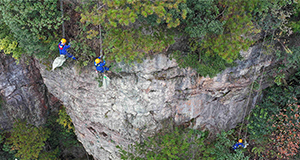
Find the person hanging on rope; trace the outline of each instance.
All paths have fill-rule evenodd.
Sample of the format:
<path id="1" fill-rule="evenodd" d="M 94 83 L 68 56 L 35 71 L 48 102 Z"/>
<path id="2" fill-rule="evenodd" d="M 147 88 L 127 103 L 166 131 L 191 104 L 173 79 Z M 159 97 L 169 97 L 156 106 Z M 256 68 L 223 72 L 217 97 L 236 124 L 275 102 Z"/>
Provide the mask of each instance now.
<path id="1" fill-rule="evenodd" d="M 105 63 L 104 56 L 102 60 L 101 56 L 99 56 L 99 57 L 95 59 L 94 66 L 95 64 L 96 70 L 97 72 L 104 73 L 105 71 L 109 71 L 109 67 L 111 66 L 107 67 L 105 66 L 106 62 Z"/>
<path id="2" fill-rule="evenodd" d="M 66 49 L 71 47 L 70 42 L 69 45 L 65 45 L 66 43 L 66 39 L 62 38 L 64 39 L 61 39 L 60 43 L 58 45 L 60 55 L 62 55 L 69 56 L 67 57 L 74 59 L 72 60 L 76 60 L 76 59 L 72 54 L 68 53 Z"/>
<path id="3" fill-rule="evenodd" d="M 245 145 L 243 144 L 243 140 L 241 139 L 239 139 L 237 143 L 233 145 L 232 149 L 235 150 L 238 148 L 240 148 L 240 146 L 244 148 L 246 148 L 248 146 L 247 141 Z"/>

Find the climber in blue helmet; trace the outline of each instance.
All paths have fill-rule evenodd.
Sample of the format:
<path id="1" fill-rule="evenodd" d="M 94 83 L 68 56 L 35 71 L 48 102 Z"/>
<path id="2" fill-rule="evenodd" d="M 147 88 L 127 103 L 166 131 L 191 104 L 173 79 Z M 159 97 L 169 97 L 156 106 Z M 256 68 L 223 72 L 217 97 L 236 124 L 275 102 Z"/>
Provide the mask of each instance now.
<path id="1" fill-rule="evenodd" d="M 73 59 L 76 60 L 76 58 L 71 54 L 66 51 L 67 48 L 70 48 L 70 43 L 69 45 L 65 45 L 66 43 L 66 39 L 63 38 L 58 45 L 59 50 L 60 54 L 60 55 L 64 55 L 68 56 L 68 57 Z"/>
<path id="2" fill-rule="evenodd" d="M 94 65 L 95 65 L 97 71 L 101 73 L 104 73 L 105 71 L 109 71 L 109 67 L 106 67 L 105 64 L 106 64 L 105 60 L 101 59 L 101 56 L 99 56 L 99 57 L 95 59 Z"/>
<path id="3" fill-rule="evenodd" d="M 240 148 L 240 146 L 244 148 L 246 148 L 248 144 L 244 145 L 242 142 L 244 141 L 241 139 L 239 139 L 237 143 L 233 145 L 232 149 L 235 150 L 238 148 Z"/>

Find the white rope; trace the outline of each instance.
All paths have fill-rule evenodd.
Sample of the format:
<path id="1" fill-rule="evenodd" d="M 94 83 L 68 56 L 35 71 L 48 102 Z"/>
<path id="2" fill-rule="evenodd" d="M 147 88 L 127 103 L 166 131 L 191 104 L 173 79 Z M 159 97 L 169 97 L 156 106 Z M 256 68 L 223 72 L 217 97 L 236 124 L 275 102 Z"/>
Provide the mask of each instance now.
<path id="1" fill-rule="evenodd" d="M 101 28 L 101 24 L 99 24 L 99 30 L 100 40 L 99 38 L 100 44 L 100 56 L 102 57 L 103 56 L 102 51 L 102 39 Z M 98 10 L 99 10 L 104 6 L 101 6 L 98 2 L 97 6 L 98 4 Z M 99 16 L 100 18 L 100 15 Z"/>
<path id="2" fill-rule="evenodd" d="M 245 114 L 248 109 L 249 104 L 251 96 L 253 90 L 254 82 L 252 82 L 248 98 L 245 111 L 244 112 L 242 117 L 245 117 Z M 239 134 L 239 138 L 238 139 L 242 138 L 240 137 L 242 128 L 243 128 L 244 122 L 245 121 L 244 119 L 240 128 Z M 262 74 L 262 77 L 260 80 L 259 89 L 260 90 L 262 79 L 264 74 Z M 258 61 L 259 63 L 262 54 L 262 51 L 260 51 L 260 54 L 258 59 L 259 61 Z M 267 33 L 266 33 L 264 37 L 264 42 L 263 40 L 262 46 L 264 45 L 265 41 L 265 40 Z M 245 139 L 247 133 L 247 129 L 248 129 L 246 126 L 246 130 L 244 138 Z M 254 77 L 256 75 L 257 71 L 256 69 L 253 76 Z M 251 114 L 252 110 L 250 110 L 249 112 L 249 116 Z M 263 65 L 263 72 L 261 73 L 263 73 L 265 68 L 264 67 Z M 258 93 L 259 92 L 257 92 L 256 97 Z"/>
<path id="3" fill-rule="evenodd" d="M 100 56 L 102 57 L 103 56 L 102 51 L 102 41 L 101 28 L 101 24 L 99 24 L 99 28 L 100 36 Z"/>

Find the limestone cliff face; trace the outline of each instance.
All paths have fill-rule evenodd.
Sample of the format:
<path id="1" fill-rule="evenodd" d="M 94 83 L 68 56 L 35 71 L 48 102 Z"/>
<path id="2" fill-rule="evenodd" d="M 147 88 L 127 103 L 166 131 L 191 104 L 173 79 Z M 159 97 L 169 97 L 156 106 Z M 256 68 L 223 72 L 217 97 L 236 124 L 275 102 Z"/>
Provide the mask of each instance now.
<path id="1" fill-rule="evenodd" d="M 1 130 L 6 130 L 12 128 L 13 120 L 20 119 L 26 119 L 30 123 L 38 126 L 45 123 L 49 106 L 52 106 L 60 103 L 58 99 L 57 99 L 47 92 L 47 89 L 44 83 L 38 68 L 35 66 L 36 62 L 34 59 L 20 60 L 20 63 L 17 65 L 15 61 L 11 56 L 0 53 L 0 89 L 1 105 L 0 114 L 0 124 Z"/>
<path id="2" fill-rule="evenodd" d="M 50 92 L 64 103 L 71 118 L 75 126 L 77 136 L 84 146 L 88 153 L 92 154 L 95 159 L 119 159 L 116 147 L 116 145 L 126 146 L 131 143 L 139 140 L 154 133 L 158 130 L 162 128 L 162 120 L 173 118 L 177 124 L 184 124 L 194 128 L 206 128 L 213 131 L 218 131 L 235 127 L 237 123 L 241 121 L 245 115 L 247 109 L 249 110 L 257 98 L 254 91 L 248 101 L 251 83 L 261 74 L 263 65 L 266 72 L 272 65 L 272 58 L 263 54 L 259 59 L 260 51 L 259 47 L 254 47 L 240 54 L 245 58 L 237 61 L 237 66 L 227 69 L 213 78 L 203 77 L 198 77 L 196 72 L 191 69 L 180 69 L 174 60 L 170 60 L 166 55 L 161 54 L 157 55 L 152 59 L 146 59 L 143 63 L 130 67 L 124 64 L 118 64 L 118 67 L 123 68 L 121 72 L 112 76 L 110 84 L 107 88 L 99 87 L 96 79 L 97 75 L 92 65 L 85 67 L 79 75 L 69 62 L 64 65 L 63 69 L 57 69 L 54 71 L 48 71 L 44 65 L 39 65 L 43 79 Z M 269 84 L 262 83 L 263 88 Z"/>

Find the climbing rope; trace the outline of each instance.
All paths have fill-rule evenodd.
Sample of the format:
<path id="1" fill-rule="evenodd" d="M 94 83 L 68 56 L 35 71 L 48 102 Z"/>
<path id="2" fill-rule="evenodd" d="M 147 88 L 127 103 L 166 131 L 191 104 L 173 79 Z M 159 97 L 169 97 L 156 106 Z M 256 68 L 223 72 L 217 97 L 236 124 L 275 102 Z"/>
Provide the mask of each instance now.
<path id="1" fill-rule="evenodd" d="M 63 34 L 63 38 L 65 38 L 65 30 L 63 16 L 64 18 L 63 13 L 63 2 L 62 1 L 64 0 L 60 0 L 60 8 L 62 16 L 62 26 Z"/>
<path id="2" fill-rule="evenodd" d="M 249 94 L 247 102 L 245 111 L 244 112 L 242 117 L 244 117 L 248 108 L 251 96 L 253 89 L 254 83 L 251 84 L 251 85 Z M 243 127 L 245 121 L 246 120 L 242 121 L 242 124 L 240 128 L 238 140 L 239 139 L 241 138 L 241 131 Z M 260 90 L 261 85 L 264 74 L 262 74 L 262 76 L 260 80 L 259 87 L 258 91 L 259 90 Z M 248 128 L 246 126 L 246 131 L 244 137 L 245 140 L 246 138 Z M 267 33 L 266 33 L 264 37 L 264 39 L 262 45 L 263 46 L 264 46 L 265 40 Z M 259 60 L 259 62 L 262 54 L 262 51 L 260 51 Z M 256 69 L 253 75 L 253 77 L 256 75 L 257 71 Z M 264 73 L 265 68 L 263 65 L 263 72 L 261 73 Z M 250 110 L 249 112 L 249 116 L 251 114 L 252 110 Z M 257 92 L 256 96 L 257 96 L 259 92 Z"/>
<path id="3" fill-rule="evenodd" d="M 99 24 L 99 30 L 100 40 L 99 38 L 100 44 L 100 56 L 102 57 L 103 56 L 102 51 L 102 36 L 101 32 L 102 34 L 101 29 L 101 24 Z M 97 6 L 98 4 L 98 10 L 102 8 L 104 6 L 101 6 L 98 2 Z M 100 18 L 100 15 L 99 16 Z"/>
<path id="4" fill-rule="evenodd" d="M 102 51 L 102 41 L 101 28 L 101 24 L 99 24 L 99 28 L 100 36 L 100 56 L 102 57 L 103 56 Z"/>

